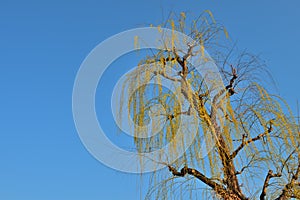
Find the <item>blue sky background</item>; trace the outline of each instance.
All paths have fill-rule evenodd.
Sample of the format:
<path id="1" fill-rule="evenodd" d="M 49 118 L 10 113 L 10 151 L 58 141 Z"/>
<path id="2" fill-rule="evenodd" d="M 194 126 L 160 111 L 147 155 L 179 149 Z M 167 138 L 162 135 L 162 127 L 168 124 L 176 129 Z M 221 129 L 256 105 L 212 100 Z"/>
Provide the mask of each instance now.
<path id="1" fill-rule="evenodd" d="M 42 1 L 0 0 L 0 152 L 0 199 L 7 200 L 14 200 L 25 199 L 31 200 L 100 199 L 139 199 L 139 176 L 117 172 L 103 165 L 92 157 L 85 149 L 78 136 L 72 119 L 72 90 L 75 77 L 81 63 L 90 51 L 98 44 L 110 36 L 131 28 L 140 27 L 149 23 L 158 24 L 171 11 L 186 11 L 196 15 L 207 9 L 212 11 L 216 19 L 225 25 L 231 36 L 237 43 L 240 49 L 246 48 L 253 52 L 259 53 L 266 61 L 277 84 L 279 93 L 296 109 L 296 100 L 300 98 L 299 86 L 300 82 L 299 54 L 300 38 L 300 0 L 246 0 L 242 1 L 234 0 L 205 0 L 122 1 L 118 0 L 102 1 L 68 1 Z"/>

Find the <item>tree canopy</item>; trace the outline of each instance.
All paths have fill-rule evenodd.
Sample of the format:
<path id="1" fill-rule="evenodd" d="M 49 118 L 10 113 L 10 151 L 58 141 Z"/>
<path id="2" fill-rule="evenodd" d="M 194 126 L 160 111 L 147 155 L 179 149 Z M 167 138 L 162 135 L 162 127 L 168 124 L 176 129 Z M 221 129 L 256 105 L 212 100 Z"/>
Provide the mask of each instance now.
<path id="1" fill-rule="evenodd" d="M 240 51 L 230 37 L 225 27 L 217 22 L 210 11 L 206 11 L 198 17 L 187 16 L 184 12 L 178 14 L 172 13 L 166 22 L 157 26 L 152 26 L 159 30 L 165 27 L 177 32 L 181 32 L 193 39 L 193 43 L 187 42 L 182 46 L 176 44 L 178 38 L 174 35 L 162 38 L 161 43 L 164 48 L 157 50 L 148 50 L 137 69 L 130 73 L 124 83 L 123 93 L 132 94 L 127 102 L 122 102 L 123 108 L 128 107 L 129 111 L 129 116 L 134 122 L 134 143 L 138 152 L 141 152 L 141 160 L 150 159 L 165 165 L 164 169 L 155 171 L 150 181 L 146 199 L 178 199 L 187 197 L 191 198 L 230 199 L 279 199 L 300 198 L 300 188 L 299 175 L 300 171 L 299 126 L 298 118 L 294 115 L 285 101 L 273 92 L 272 87 L 273 82 L 263 61 L 257 56 L 246 51 Z M 216 83 L 208 81 L 206 77 L 197 70 L 212 62 L 216 66 L 224 86 L 216 90 Z M 163 147 L 170 144 L 162 157 L 145 158 L 143 152 L 151 152 Z M 185 139 L 192 136 L 192 142 L 187 145 Z M 181 155 L 177 152 L 183 147 L 186 151 Z M 171 89 L 164 86 L 166 82 L 171 85 Z M 170 161 L 168 157 L 176 157 L 175 161 Z M 143 41 L 141 37 L 136 43 Z"/>

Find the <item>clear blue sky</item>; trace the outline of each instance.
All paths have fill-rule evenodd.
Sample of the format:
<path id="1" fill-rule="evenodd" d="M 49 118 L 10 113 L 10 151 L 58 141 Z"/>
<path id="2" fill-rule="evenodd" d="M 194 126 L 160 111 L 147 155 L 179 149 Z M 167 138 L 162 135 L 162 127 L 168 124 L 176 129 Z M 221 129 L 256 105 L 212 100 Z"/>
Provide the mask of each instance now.
<path id="1" fill-rule="evenodd" d="M 75 77 L 81 63 L 87 55 L 95 46 L 108 37 L 119 32 L 151 23 L 157 24 L 161 22 L 163 13 L 165 16 L 170 11 L 187 11 L 195 15 L 209 8 L 213 13 L 216 19 L 225 25 L 233 39 L 237 41 L 240 48 L 246 48 L 253 52 L 257 52 L 265 59 L 283 97 L 296 109 L 296 100 L 300 98 L 299 86 L 300 82 L 299 54 L 300 38 L 300 1 L 296 0 L 225 0 L 221 1 L 211 0 L 171 0 L 153 1 L 147 0 L 123 1 L 119 0 L 101 1 L 91 0 L 77 1 L 42 1 L 0 0 L 0 7 L 0 158 L 0 199 L 7 200 L 62 200 L 131 199 L 139 199 L 139 176 L 118 172 L 106 167 L 96 160 L 86 151 L 77 134 L 72 117 L 72 90 Z"/>

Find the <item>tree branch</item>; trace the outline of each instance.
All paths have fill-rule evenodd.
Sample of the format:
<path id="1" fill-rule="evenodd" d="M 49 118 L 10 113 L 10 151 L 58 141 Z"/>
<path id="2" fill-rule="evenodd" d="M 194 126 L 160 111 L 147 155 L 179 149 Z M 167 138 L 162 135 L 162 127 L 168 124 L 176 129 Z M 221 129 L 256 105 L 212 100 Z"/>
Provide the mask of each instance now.
<path id="1" fill-rule="evenodd" d="M 290 183 L 287 183 L 283 189 L 281 195 L 275 200 L 284 200 L 292 196 L 291 195 L 290 193 L 289 195 L 289 190 L 292 189 L 295 184 L 297 185 L 296 181 L 298 180 L 300 171 L 300 162 L 298 159 L 298 164 L 295 174 L 294 173 L 291 179 L 289 182 Z"/>
<path id="2" fill-rule="evenodd" d="M 213 181 L 212 179 L 208 178 L 203 174 L 195 169 L 191 168 L 186 167 L 188 166 L 183 167 L 180 171 L 178 171 L 173 167 L 169 165 L 168 166 L 169 170 L 174 176 L 178 176 L 182 177 L 188 174 L 193 176 L 212 188 L 216 193 L 225 199 L 238 199 L 245 200 L 249 199 L 245 197 L 240 195 L 240 194 L 235 193 L 229 189 L 229 190 L 226 189 L 221 185 Z"/>
<path id="3" fill-rule="evenodd" d="M 225 88 L 227 89 L 225 90 L 228 90 L 230 96 L 234 94 L 235 92 L 233 86 L 233 85 L 235 81 L 238 77 L 237 72 L 236 74 L 236 69 L 231 65 L 230 65 L 232 72 L 232 78 L 230 79 L 229 86 L 228 84 Z"/>
<path id="4" fill-rule="evenodd" d="M 276 177 L 280 177 L 281 175 L 280 173 L 274 174 L 272 170 L 269 170 L 264 182 L 264 183 L 261 195 L 260 196 L 260 200 L 264 200 L 266 195 L 267 189 L 268 185 L 269 187 L 269 182 L 271 178 Z"/>
<path id="5" fill-rule="evenodd" d="M 210 114 L 212 119 L 214 119 L 216 114 L 216 110 L 217 110 L 219 106 L 217 102 L 222 95 L 227 91 L 230 96 L 231 96 L 236 93 L 235 92 L 233 86 L 234 83 L 238 76 L 236 72 L 236 69 L 231 65 L 232 74 L 232 78 L 230 80 L 229 84 L 223 89 L 216 94 L 213 99 L 211 107 L 211 112 Z"/>
<path id="6" fill-rule="evenodd" d="M 191 110 L 191 106 L 190 106 L 187 111 L 179 112 L 172 114 L 168 114 L 167 116 L 167 120 L 171 120 L 178 116 L 183 115 L 189 115 L 187 116 L 191 115 L 191 111 L 189 110 Z"/>
<path id="7" fill-rule="evenodd" d="M 243 139 L 242 142 L 238 148 L 230 155 L 230 159 L 232 159 L 236 157 L 236 156 L 239 152 L 241 150 L 247 145 L 250 143 L 251 143 L 260 139 L 264 136 L 271 132 L 273 130 L 272 125 L 270 122 L 270 127 L 265 132 L 258 135 L 257 136 L 246 141 L 245 140 L 245 135 L 243 135 Z"/>
<path id="8" fill-rule="evenodd" d="M 189 44 L 188 45 L 189 48 L 187 53 L 183 56 L 183 60 L 187 60 L 189 57 L 193 55 L 193 53 L 192 52 L 194 47 L 198 45 L 196 44 L 193 45 Z"/>
<path id="9" fill-rule="evenodd" d="M 242 174 L 244 170 L 250 167 L 252 162 L 253 162 L 254 158 L 256 155 L 257 154 L 253 154 L 250 161 L 249 161 L 247 165 L 242 167 L 241 170 L 237 171 L 236 174 L 237 175 Z"/>
<path id="10" fill-rule="evenodd" d="M 181 80 L 173 77 L 168 76 L 165 72 L 161 71 L 155 71 L 153 72 L 155 76 L 156 75 L 158 74 L 162 76 L 167 79 L 168 79 L 172 81 L 178 82 Z"/>
<path id="11" fill-rule="evenodd" d="M 201 181 L 212 188 L 215 191 L 225 191 L 225 189 L 219 184 L 213 181 L 209 178 L 208 178 L 203 174 L 195 169 L 189 168 L 186 166 L 181 169 L 180 172 L 178 171 L 173 167 L 169 165 L 168 166 L 169 170 L 174 176 L 178 176 L 182 177 L 186 175 L 187 174 L 189 174 L 193 176 Z"/>
<path id="12" fill-rule="evenodd" d="M 173 49 L 173 53 L 175 56 L 176 61 L 179 63 L 182 68 L 182 69 L 179 73 L 180 76 L 185 80 L 188 74 L 187 59 L 188 57 L 189 59 L 190 55 L 188 55 L 190 51 L 192 51 L 192 49 L 190 50 L 191 49 L 189 49 L 187 54 L 181 59 L 179 55 L 177 53 L 175 47 Z M 186 56 L 186 60 L 185 58 Z"/>

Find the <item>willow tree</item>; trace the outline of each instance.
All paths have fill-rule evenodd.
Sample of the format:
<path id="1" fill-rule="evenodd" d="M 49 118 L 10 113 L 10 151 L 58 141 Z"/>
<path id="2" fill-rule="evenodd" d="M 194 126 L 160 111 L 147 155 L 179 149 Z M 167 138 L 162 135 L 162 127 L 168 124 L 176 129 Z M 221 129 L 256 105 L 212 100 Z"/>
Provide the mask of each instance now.
<path id="1" fill-rule="evenodd" d="M 299 132 L 299 124 L 287 105 L 279 96 L 268 93 L 270 82 L 265 81 L 268 74 L 264 64 L 258 57 L 244 51 L 239 51 L 232 43 L 225 28 L 217 22 L 209 11 L 205 11 L 201 16 L 194 19 L 188 19 L 184 13 L 174 14 L 163 24 L 156 28 L 166 27 L 172 30 L 184 33 L 193 39 L 193 43 L 186 43 L 184 49 L 174 45 L 177 39 L 175 36 L 162 38 L 162 44 L 171 43 L 171 48 L 167 47 L 140 53 L 146 56 L 139 63 L 138 68 L 129 74 L 124 84 L 124 93 L 131 94 L 128 102 L 123 102 L 123 107 L 128 107 L 130 116 L 134 122 L 134 143 L 138 152 L 141 152 L 141 159 L 150 159 L 166 166 L 165 168 L 154 172 L 149 184 L 149 189 L 146 195 L 146 199 L 209 199 L 279 199 L 300 198 L 300 188 L 299 175 L 300 171 Z M 198 63 L 199 67 L 212 60 L 215 63 L 225 86 L 216 92 L 213 84 L 208 84 L 204 76 L 197 71 L 194 65 Z M 144 158 L 142 153 L 154 151 L 164 147 L 167 143 L 172 143 L 165 152 L 166 156 L 160 157 Z M 178 155 L 178 145 L 185 144 L 184 138 L 191 133 L 195 136 L 182 155 Z M 173 84 L 174 91 L 164 87 L 163 81 Z M 146 129 L 142 127 L 151 123 L 150 118 L 155 116 L 159 118 Z M 176 160 L 170 161 L 167 157 L 177 155 Z M 157 104 L 161 105 L 159 109 L 150 109 Z M 191 121 L 181 120 L 187 115 Z M 197 129 L 189 129 L 190 125 Z M 204 52 L 209 52 L 209 58 Z M 151 132 L 158 132 L 153 136 Z"/>

